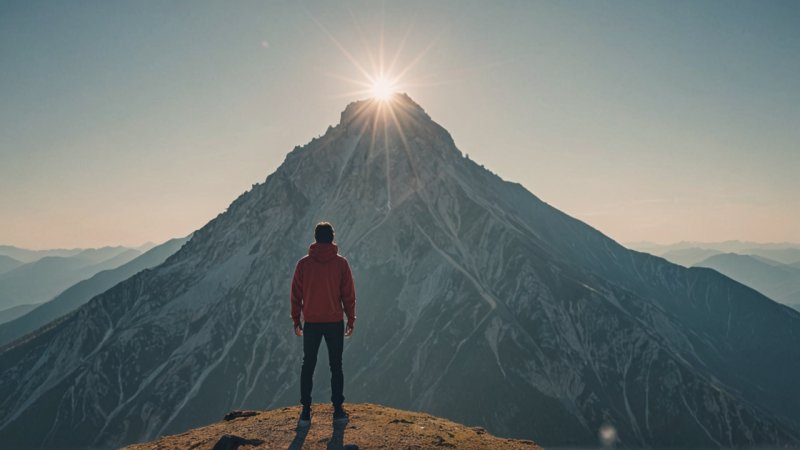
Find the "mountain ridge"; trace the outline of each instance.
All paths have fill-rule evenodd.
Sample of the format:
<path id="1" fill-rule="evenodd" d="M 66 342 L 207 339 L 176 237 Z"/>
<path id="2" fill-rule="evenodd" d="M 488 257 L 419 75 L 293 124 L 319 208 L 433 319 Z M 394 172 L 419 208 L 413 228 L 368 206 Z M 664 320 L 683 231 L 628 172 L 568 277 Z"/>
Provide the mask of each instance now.
<path id="1" fill-rule="evenodd" d="M 800 304 L 800 268 L 752 255 L 742 255 L 734 253 L 712 255 L 694 266 L 711 268 L 757 290 L 775 301 L 791 306 Z"/>
<path id="2" fill-rule="evenodd" d="M 119 266 L 101 271 L 86 279 L 80 281 L 66 289 L 48 302 L 32 306 L 25 314 L 0 324 L 0 350 L 7 345 L 14 345 L 13 341 L 35 331 L 50 322 L 72 311 L 95 295 L 103 292 L 118 282 L 128 278 L 137 272 L 157 265 L 161 263 L 187 240 L 188 236 L 184 238 L 176 238 L 154 246 L 137 257 Z"/>
<path id="3" fill-rule="evenodd" d="M 6 255 L 0 254 L 0 274 L 8 271 L 20 266 L 24 264 L 23 262 Z"/>
<path id="4" fill-rule="evenodd" d="M 116 267 L 125 263 L 139 255 L 139 251 L 119 246 L 94 249 L 85 249 L 71 256 L 46 255 L 32 262 L 26 263 L 0 274 L 0 307 L 5 307 L 46 302 L 50 300 L 65 289 L 80 281 L 90 277 L 101 270 Z"/>

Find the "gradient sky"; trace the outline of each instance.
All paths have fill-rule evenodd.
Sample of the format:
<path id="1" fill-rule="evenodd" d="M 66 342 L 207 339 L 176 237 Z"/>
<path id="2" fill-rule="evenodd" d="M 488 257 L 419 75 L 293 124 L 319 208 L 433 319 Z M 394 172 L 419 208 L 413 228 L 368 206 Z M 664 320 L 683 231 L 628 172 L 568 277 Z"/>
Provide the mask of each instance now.
<path id="1" fill-rule="evenodd" d="M 800 1 L 463 2 L 373 2 L 28 1 L 0 2 L 0 243 L 33 248 L 133 245 L 185 235 L 207 223 L 253 184 L 264 180 L 295 145 L 303 145 L 335 123 L 358 87 L 342 78 L 362 78 L 332 37 L 365 66 L 382 45 L 389 60 L 398 54 L 398 68 L 419 60 L 401 80 L 410 96 L 452 134 L 460 150 L 507 180 L 520 182 L 540 198 L 620 241 L 740 240 L 800 242 Z"/>

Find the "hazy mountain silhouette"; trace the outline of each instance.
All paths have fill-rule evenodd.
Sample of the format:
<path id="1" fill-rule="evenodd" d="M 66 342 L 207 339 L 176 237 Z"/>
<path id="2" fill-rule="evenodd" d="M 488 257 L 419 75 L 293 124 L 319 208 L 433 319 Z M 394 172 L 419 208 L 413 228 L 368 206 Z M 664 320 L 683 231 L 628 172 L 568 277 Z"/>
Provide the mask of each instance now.
<path id="1" fill-rule="evenodd" d="M 742 241 L 726 241 L 724 242 L 682 242 L 664 245 L 647 242 L 636 242 L 628 244 L 630 248 L 660 256 L 665 258 L 672 262 L 689 267 L 696 264 L 705 259 L 717 254 L 728 253 L 757 256 L 785 264 L 792 264 L 800 261 L 800 244 L 790 243 L 761 243 Z"/>
<path id="2" fill-rule="evenodd" d="M 139 246 L 133 248 L 135 248 L 135 249 L 140 251 L 140 252 L 144 253 L 159 245 L 159 244 L 149 241 Z"/>
<path id="3" fill-rule="evenodd" d="M 4 273 L 21 265 L 24 264 L 23 262 L 6 255 L 0 255 L 0 274 Z"/>
<path id="4" fill-rule="evenodd" d="M 800 268 L 756 256 L 729 253 L 715 255 L 697 264 L 698 267 L 706 267 L 711 268 L 729 277 L 755 289 L 774 300 L 794 307 L 800 303 Z"/>
<path id="5" fill-rule="evenodd" d="M 518 184 L 505 181 L 461 154 L 448 133 L 408 97 L 399 95 L 390 109 L 378 101 L 358 101 L 347 106 L 339 124 L 304 146 L 295 148 L 274 173 L 239 197 L 158 267 L 140 272 L 99 295 L 56 324 L 0 354 L 0 441 L 16 447 L 118 446 L 215 422 L 227 411 L 240 408 L 258 409 L 297 404 L 301 341 L 292 334 L 288 294 L 293 265 L 306 251 L 314 224 L 323 219 L 335 223 L 338 243 L 353 267 L 359 301 L 355 335 L 345 343 L 346 401 L 365 401 L 427 412 L 462 423 L 483 426 L 496 435 L 531 439 L 544 446 L 597 443 L 597 429 L 612 423 L 625 446 L 800 446 L 797 412 L 800 398 L 800 314 L 711 269 L 682 267 L 645 253 L 628 250 L 596 230 L 546 204 Z M 319 370 L 314 399 L 327 398 L 325 372 Z"/>
<path id="6" fill-rule="evenodd" d="M 658 255 L 674 263 L 689 267 L 694 265 L 712 256 L 721 254 L 719 250 L 693 247 L 691 248 L 670 250 L 660 255 Z"/>
<path id="7" fill-rule="evenodd" d="M 646 241 L 625 243 L 631 248 L 650 253 L 661 254 L 668 251 L 692 248 L 697 248 L 714 249 L 724 253 L 736 253 L 743 254 L 753 249 L 766 250 L 774 250 L 781 251 L 785 249 L 795 249 L 800 250 L 800 243 L 784 242 L 770 242 L 766 243 L 750 241 L 729 240 L 727 241 L 711 242 L 693 241 L 685 241 L 669 244 L 660 244 Z"/>
<path id="8" fill-rule="evenodd" d="M 750 249 L 743 252 L 742 253 L 755 255 L 785 264 L 793 264 L 800 263 L 800 249 L 792 248 L 786 248 L 782 249 Z"/>
<path id="9" fill-rule="evenodd" d="M 31 250 L 9 245 L 0 245 L 0 255 L 6 255 L 24 263 L 33 262 L 46 256 L 59 256 L 66 257 L 73 256 L 85 250 L 84 248 L 61 249 Z"/>
<path id="10" fill-rule="evenodd" d="M 77 282 L 90 277 L 100 271 L 116 267 L 127 262 L 141 254 L 136 250 L 120 247 L 105 247 L 96 249 L 84 249 L 71 256 L 45 256 L 32 262 L 21 265 L 0 275 L 0 308 L 6 308 L 19 305 L 40 303 L 50 300 L 56 295 Z"/>
<path id="11" fill-rule="evenodd" d="M 41 304 L 28 304 L 24 305 L 20 305 L 0 310 L 0 325 L 5 323 L 13 320 L 25 314 L 39 306 Z"/>
<path id="12" fill-rule="evenodd" d="M 98 272 L 90 278 L 79 282 L 64 291 L 50 301 L 39 305 L 34 305 L 27 313 L 0 325 L 0 346 L 4 345 L 31 332 L 72 311 L 87 302 L 94 296 L 103 292 L 122 281 L 142 270 L 154 267 L 162 263 L 169 256 L 179 249 L 189 239 L 186 237 L 173 239 L 154 247 L 132 260 L 118 267 Z"/>

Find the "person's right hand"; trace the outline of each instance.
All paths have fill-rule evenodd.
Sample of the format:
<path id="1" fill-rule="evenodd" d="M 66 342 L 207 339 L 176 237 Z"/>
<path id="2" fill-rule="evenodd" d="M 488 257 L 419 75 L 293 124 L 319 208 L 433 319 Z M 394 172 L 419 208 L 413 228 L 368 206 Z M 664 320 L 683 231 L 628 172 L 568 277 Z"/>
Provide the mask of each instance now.
<path id="1" fill-rule="evenodd" d="M 302 326 L 300 325 L 296 325 L 294 328 L 295 335 L 297 336 L 301 336 L 303 335 Z"/>

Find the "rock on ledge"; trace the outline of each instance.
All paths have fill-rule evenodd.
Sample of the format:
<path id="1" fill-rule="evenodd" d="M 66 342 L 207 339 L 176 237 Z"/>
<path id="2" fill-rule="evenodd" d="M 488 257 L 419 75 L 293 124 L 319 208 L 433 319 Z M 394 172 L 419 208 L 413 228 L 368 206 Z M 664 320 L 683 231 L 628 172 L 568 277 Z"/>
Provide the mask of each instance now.
<path id="1" fill-rule="evenodd" d="M 313 404 L 312 425 L 306 428 L 297 428 L 297 421 L 300 411 L 299 406 L 282 408 L 268 411 L 248 411 L 243 414 L 228 414 L 228 419 L 206 426 L 175 435 L 163 437 L 155 441 L 129 446 L 128 450 L 187 449 L 210 450 L 216 448 L 237 449 L 323 449 L 338 448 L 347 450 L 354 449 L 489 449 L 519 449 L 542 450 L 531 441 L 498 438 L 478 427 L 469 427 L 423 413 L 405 411 L 372 404 L 345 404 L 350 416 L 349 424 L 334 427 L 331 420 L 332 410 L 330 404 Z"/>

